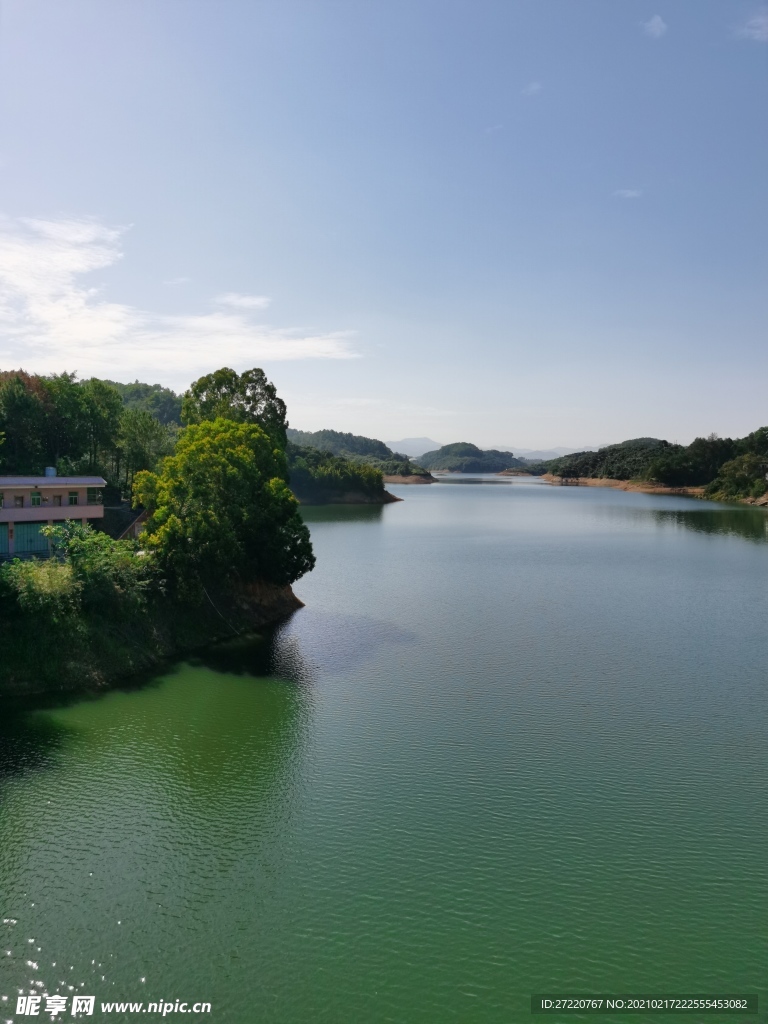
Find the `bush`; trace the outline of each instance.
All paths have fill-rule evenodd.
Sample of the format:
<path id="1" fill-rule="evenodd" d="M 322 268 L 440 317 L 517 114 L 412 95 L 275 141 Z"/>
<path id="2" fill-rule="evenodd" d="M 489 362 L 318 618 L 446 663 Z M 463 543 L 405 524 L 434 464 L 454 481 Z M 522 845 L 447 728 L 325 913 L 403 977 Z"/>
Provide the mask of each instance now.
<path id="1" fill-rule="evenodd" d="M 0 592 L 4 599 L 3 604 L 7 607 L 6 600 L 10 599 L 12 608 L 14 601 L 17 612 L 27 615 L 41 617 L 49 622 L 60 622 L 75 615 L 79 611 L 82 592 L 82 583 L 77 577 L 70 563 L 50 560 L 27 560 L 16 559 L 0 567 Z"/>
<path id="2" fill-rule="evenodd" d="M 82 590 L 82 604 L 103 611 L 119 605 L 142 603 L 151 584 L 161 584 L 155 561 L 146 555 L 138 556 L 136 542 L 113 539 L 106 534 L 68 520 L 62 525 L 43 528 L 42 532 L 50 538 L 55 556 L 64 559 Z"/>

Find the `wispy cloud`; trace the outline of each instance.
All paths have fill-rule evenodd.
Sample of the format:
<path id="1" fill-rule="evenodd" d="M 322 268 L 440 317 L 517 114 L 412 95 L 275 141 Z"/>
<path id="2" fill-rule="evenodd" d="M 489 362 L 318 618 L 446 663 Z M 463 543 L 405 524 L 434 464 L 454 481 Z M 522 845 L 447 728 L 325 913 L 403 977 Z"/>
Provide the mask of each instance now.
<path id="1" fill-rule="evenodd" d="M 641 197 L 643 193 L 641 189 L 619 189 L 612 192 L 613 196 L 625 199 L 636 199 Z"/>
<path id="2" fill-rule="evenodd" d="M 180 276 L 162 281 L 167 286 L 176 287 L 184 285 L 190 282 L 191 278 L 184 276 Z"/>
<path id="3" fill-rule="evenodd" d="M 643 28 L 646 34 L 654 38 L 659 38 L 666 34 L 668 30 L 668 26 L 659 14 L 654 14 L 647 22 L 643 23 Z"/>
<path id="4" fill-rule="evenodd" d="M 273 360 L 340 359 L 355 357 L 350 332 L 312 333 L 254 322 L 253 316 L 267 301 L 262 297 L 231 294 L 219 297 L 225 308 L 204 314 L 161 314 L 105 299 L 99 289 L 83 283 L 83 275 L 108 268 L 123 258 L 120 245 L 125 229 L 106 226 L 94 219 L 24 220 L 0 220 L 0 367 L 21 366 L 44 373 L 69 368 L 83 375 L 142 376 L 153 381 L 183 384 L 216 366 L 227 364 L 242 368 Z"/>
<path id="5" fill-rule="evenodd" d="M 538 81 L 530 81 L 521 91 L 521 95 L 531 97 L 539 94 L 543 88 L 542 83 Z"/>
<path id="6" fill-rule="evenodd" d="M 740 28 L 737 33 L 741 37 L 751 39 L 758 42 L 768 42 L 768 8 L 760 11 L 747 21 L 745 25 Z"/>
<path id="7" fill-rule="evenodd" d="M 226 293 L 216 297 L 215 302 L 220 305 L 228 306 L 239 309 L 264 309 L 268 307 L 271 300 L 267 296 L 245 295 L 237 293 Z"/>

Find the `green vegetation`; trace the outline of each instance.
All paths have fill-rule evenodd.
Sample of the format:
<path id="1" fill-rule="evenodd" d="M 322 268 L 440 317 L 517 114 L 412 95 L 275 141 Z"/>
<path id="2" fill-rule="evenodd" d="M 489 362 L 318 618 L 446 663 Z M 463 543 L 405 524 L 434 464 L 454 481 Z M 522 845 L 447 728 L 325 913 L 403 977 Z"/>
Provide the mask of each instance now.
<path id="1" fill-rule="evenodd" d="M 187 428 L 163 425 L 145 409 L 135 406 L 124 409 L 118 390 L 100 380 L 78 384 L 70 374 L 52 382 L 72 401 L 76 414 L 92 400 L 104 416 L 90 416 L 72 449 L 96 466 L 110 443 L 132 467 L 140 460 L 121 436 L 159 465 L 135 471 L 134 498 L 151 513 L 141 547 L 69 522 L 46 530 L 55 550 L 51 560 L 13 560 L 0 567 L 0 691 L 84 687 L 127 676 L 156 664 L 159 660 L 219 638 L 273 622 L 299 606 L 289 585 L 315 565 L 310 538 L 288 484 L 288 465 L 285 450 L 285 408 L 260 369 L 239 376 L 225 369 L 196 382 L 184 398 Z M 36 459 L 43 450 L 50 379 L 5 374 L 5 410 L 33 410 L 21 423 L 39 426 L 27 435 L 37 446 Z M 3 422 L 15 443 L 11 456 L 34 472 L 40 470 L 23 445 L 18 420 L 11 415 Z M 169 429 L 177 440 L 173 454 L 163 454 L 159 442 Z"/>
<path id="2" fill-rule="evenodd" d="M 322 430 L 311 432 L 288 429 L 288 440 L 296 446 L 303 449 L 312 448 L 355 463 L 360 463 L 375 467 L 384 475 L 430 477 L 429 472 L 410 460 L 408 456 L 395 452 L 381 441 L 363 436 L 331 430 Z"/>
<path id="3" fill-rule="evenodd" d="M 665 455 L 671 449 L 676 449 L 666 441 L 653 438 L 637 438 L 603 448 L 596 452 L 587 452 L 575 453 L 546 462 L 547 470 L 554 475 L 573 478 L 577 477 L 627 480 L 641 477 L 653 459 Z"/>
<path id="4" fill-rule="evenodd" d="M 652 438 L 635 439 L 601 449 L 597 452 L 583 452 L 550 461 L 546 465 L 548 472 L 561 477 L 586 477 L 624 480 L 639 479 L 674 487 L 706 486 L 707 496 L 724 499 L 760 498 L 766 491 L 765 475 L 768 470 L 768 427 L 763 427 L 741 439 L 721 438 L 715 434 L 697 438 L 687 447 Z"/>
<path id="5" fill-rule="evenodd" d="M 182 421 L 186 424 L 192 424 L 221 417 L 238 422 L 257 423 L 280 449 L 285 449 L 287 438 L 286 404 L 277 396 L 276 388 L 267 379 L 262 369 L 255 368 L 240 375 L 230 368 L 224 368 L 196 380 L 182 398 Z"/>
<path id="6" fill-rule="evenodd" d="M 720 466 L 717 477 L 708 485 L 705 493 L 710 497 L 722 500 L 750 498 L 758 499 L 764 496 L 768 490 L 768 457 L 747 453 L 727 462 Z"/>
<path id="7" fill-rule="evenodd" d="M 482 450 L 470 443 L 460 442 L 446 445 L 435 451 L 427 453 L 420 458 L 421 463 L 427 470 L 443 470 L 453 472 L 476 473 L 497 473 L 509 468 L 525 468 L 525 464 L 510 453 L 493 450 Z"/>
<path id="8" fill-rule="evenodd" d="M 169 389 L 158 384 L 150 385 L 137 380 L 130 384 L 125 384 L 108 380 L 103 382 L 118 390 L 126 409 L 140 409 L 147 412 L 161 424 L 181 424 L 181 409 L 182 401 L 181 397 Z"/>
<path id="9" fill-rule="evenodd" d="M 160 568 L 183 592 L 195 594 L 206 587 L 236 586 L 239 581 L 261 580 L 277 584 L 290 584 L 315 566 L 308 530 L 298 514 L 298 503 L 287 485 L 287 459 L 260 425 L 221 418 L 190 426 L 182 432 L 174 455 L 164 460 L 160 473 L 143 472 L 137 476 L 134 488 L 135 500 L 151 512 L 141 541 L 156 554 Z"/>
<path id="10" fill-rule="evenodd" d="M 364 502 L 383 503 L 386 497 L 381 470 L 371 465 L 321 451 L 312 447 L 301 447 L 289 442 L 287 448 L 290 486 L 301 502 L 308 504 L 326 504 L 356 499 Z"/>
<path id="11" fill-rule="evenodd" d="M 172 452 L 178 428 L 173 421 L 164 422 L 137 401 L 124 401 L 119 387 L 134 389 L 130 394 L 135 398 L 141 388 L 164 399 L 173 393 L 156 385 L 116 385 L 95 378 L 79 382 L 73 374 L 67 373 L 39 376 L 20 371 L 0 372 L 0 434 L 5 434 L 5 443 L 0 453 L 0 473 L 40 475 L 46 466 L 55 466 L 60 474 L 99 474 L 118 490 L 129 492 L 134 474 L 144 469 L 153 469 L 163 457 Z"/>

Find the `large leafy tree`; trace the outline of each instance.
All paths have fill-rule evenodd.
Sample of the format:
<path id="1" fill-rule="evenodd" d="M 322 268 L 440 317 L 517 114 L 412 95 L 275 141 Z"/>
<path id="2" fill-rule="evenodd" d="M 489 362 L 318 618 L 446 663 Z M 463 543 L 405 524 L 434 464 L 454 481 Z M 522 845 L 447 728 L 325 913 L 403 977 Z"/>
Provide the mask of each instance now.
<path id="1" fill-rule="evenodd" d="M 182 398 L 182 423 L 193 424 L 221 417 L 239 422 L 258 424 L 276 444 L 285 449 L 287 425 L 285 403 L 278 397 L 275 386 L 267 379 L 263 369 L 255 368 L 240 374 L 226 367 L 197 379 Z"/>
<path id="2" fill-rule="evenodd" d="M 258 580 L 288 585 L 313 568 L 315 563 L 308 531 L 299 514 L 297 503 L 287 484 L 286 457 L 261 426 L 221 417 L 189 426 L 182 432 L 174 455 L 164 460 L 160 473 L 140 472 L 134 483 L 134 499 L 150 511 L 145 537 L 147 545 L 155 550 L 168 575 L 189 593 L 210 586 L 217 588 L 239 581 L 245 584 Z"/>

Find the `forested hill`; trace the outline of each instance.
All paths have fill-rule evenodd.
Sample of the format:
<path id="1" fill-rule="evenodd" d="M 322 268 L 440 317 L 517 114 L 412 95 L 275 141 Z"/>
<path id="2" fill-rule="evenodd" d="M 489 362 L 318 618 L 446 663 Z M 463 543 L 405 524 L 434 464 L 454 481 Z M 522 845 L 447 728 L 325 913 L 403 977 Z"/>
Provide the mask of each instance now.
<path id="1" fill-rule="evenodd" d="M 641 476 L 653 459 L 679 449 L 680 446 L 672 445 L 668 441 L 654 438 L 636 438 L 602 448 L 597 451 L 588 451 L 575 453 L 554 459 L 546 463 L 547 470 L 554 475 L 565 477 L 604 478 L 626 480 Z"/>
<path id="2" fill-rule="evenodd" d="M 174 423 L 181 425 L 181 409 L 182 397 L 170 389 L 158 384 L 147 384 L 137 380 L 130 384 L 126 384 L 105 379 L 104 383 L 116 389 L 122 398 L 125 408 L 137 408 L 149 412 L 155 419 L 164 424 Z"/>
<path id="3" fill-rule="evenodd" d="M 544 463 L 548 472 L 561 477 L 607 478 L 621 480 L 638 479 L 673 487 L 705 486 L 707 495 L 718 499 L 739 498 L 761 498 L 766 492 L 766 473 L 768 469 L 768 427 L 763 427 L 739 439 L 721 438 L 715 434 L 697 438 L 688 447 L 653 438 L 640 438 L 605 447 L 596 452 L 580 452 Z"/>
<path id="4" fill-rule="evenodd" d="M 363 436 L 326 429 L 311 432 L 288 428 L 288 439 L 295 444 L 304 447 L 310 447 L 336 455 L 349 457 L 354 456 L 367 456 L 379 459 L 392 459 L 395 453 L 385 444 L 381 441 Z"/>
<path id="5" fill-rule="evenodd" d="M 524 467 L 525 463 L 513 457 L 511 453 L 494 450 L 482 450 L 471 443 L 461 442 L 446 445 L 435 451 L 427 453 L 420 458 L 420 464 L 429 470 L 442 470 L 454 472 L 477 473 L 495 473 L 512 468 Z"/>
<path id="6" fill-rule="evenodd" d="M 382 441 L 364 436 L 327 429 L 311 432 L 287 428 L 288 439 L 292 444 L 305 449 L 310 448 L 358 463 L 364 463 L 375 467 L 388 476 L 430 476 L 421 466 L 414 463 L 405 455 L 394 452 Z"/>

